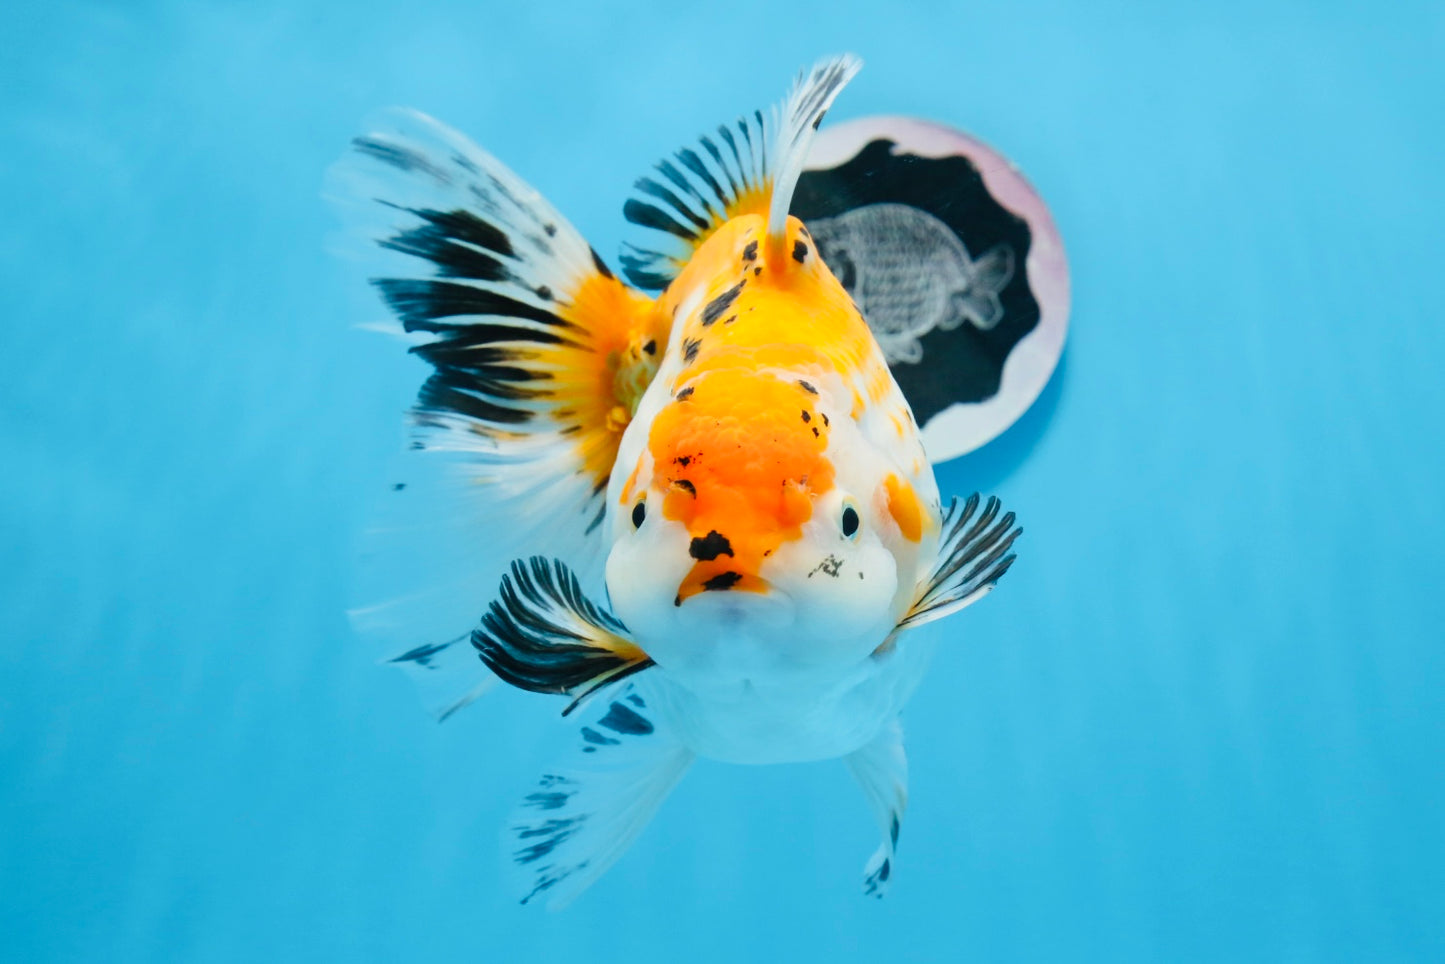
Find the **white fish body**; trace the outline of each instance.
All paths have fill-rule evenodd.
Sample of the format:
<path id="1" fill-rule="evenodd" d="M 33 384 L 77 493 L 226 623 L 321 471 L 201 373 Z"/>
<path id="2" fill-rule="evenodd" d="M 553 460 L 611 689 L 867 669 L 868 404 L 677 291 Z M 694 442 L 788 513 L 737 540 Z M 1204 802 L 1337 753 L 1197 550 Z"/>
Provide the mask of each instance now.
<path id="1" fill-rule="evenodd" d="M 489 533 L 517 535 L 581 568 L 541 555 L 515 563 L 470 641 L 488 668 L 508 683 L 589 703 L 574 760 L 544 775 L 510 829 L 525 901 L 545 895 L 554 907 L 577 895 L 619 857 L 696 755 L 753 764 L 845 757 L 876 812 L 884 841 L 864 872 L 867 892 L 880 895 L 888 882 L 907 791 L 899 713 L 927 668 L 932 644 L 910 628 L 959 610 L 988 592 L 1013 560 L 1014 517 L 974 497 L 944 509 L 912 415 L 868 326 L 788 206 L 814 128 L 859 63 L 848 56 L 822 62 L 802 77 L 770 123 L 757 113 L 659 164 L 662 180 L 644 178 L 625 211 L 632 221 L 676 235 L 686 250 L 679 256 L 633 249 L 622 260 L 634 284 L 663 291 L 654 301 L 622 284 L 559 214 L 501 164 L 453 132 L 420 118 L 421 130 L 357 138 L 367 192 L 394 218 L 378 240 L 385 249 L 431 262 L 433 278 L 385 278 L 376 282 L 408 331 L 425 339 L 412 350 L 434 367 L 416 409 L 423 447 L 463 451 L 490 504 Z M 451 661 L 463 638 L 410 650 L 397 660 L 424 676 Z M 607 607 L 589 599 L 594 559 L 603 559 Z M 456 687 L 447 714 L 475 698 L 483 686 Z"/>

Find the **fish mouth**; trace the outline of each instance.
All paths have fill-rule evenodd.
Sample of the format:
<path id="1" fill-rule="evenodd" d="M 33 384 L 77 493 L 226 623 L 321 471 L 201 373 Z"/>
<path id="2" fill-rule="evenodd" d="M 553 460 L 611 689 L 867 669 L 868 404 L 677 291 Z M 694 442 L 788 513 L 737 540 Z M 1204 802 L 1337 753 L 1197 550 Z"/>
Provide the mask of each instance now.
<path id="1" fill-rule="evenodd" d="M 775 629 L 791 624 L 796 617 L 796 607 L 792 599 L 761 579 L 746 591 L 732 591 L 730 587 L 708 587 L 676 602 L 682 614 L 689 619 L 694 617 L 711 619 L 726 624 L 748 624 Z"/>

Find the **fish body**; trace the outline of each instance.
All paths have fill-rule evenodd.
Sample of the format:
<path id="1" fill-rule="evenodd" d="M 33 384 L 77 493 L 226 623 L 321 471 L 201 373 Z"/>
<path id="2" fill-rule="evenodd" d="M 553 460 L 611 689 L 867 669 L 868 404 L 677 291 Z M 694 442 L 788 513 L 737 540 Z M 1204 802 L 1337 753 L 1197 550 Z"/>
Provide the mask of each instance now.
<path id="1" fill-rule="evenodd" d="M 766 218 L 753 213 L 729 220 L 703 244 L 657 304 L 661 314 L 676 319 L 667 351 L 622 440 L 608 491 L 610 549 L 606 578 L 613 609 L 664 673 L 666 712 L 698 753 L 740 763 L 839 757 L 865 743 L 906 699 L 907 660 L 870 659 L 914 601 L 915 588 L 933 559 L 941 517 L 937 487 L 908 408 L 862 316 L 820 257 L 800 221 L 789 217 L 780 265 L 765 262 Z M 841 517 L 849 507 L 859 517 L 854 532 L 844 534 Z M 632 524 L 638 504 L 645 506 L 642 526 Z"/>
<path id="2" fill-rule="evenodd" d="M 432 371 L 414 409 L 421 448 L 457 452 L 488 519 L 479 536 L 535 547 L 536 555 L 515 561 L 470 636 L 415 647 L 394 660 L 425 677 L 465 662 L 466 642 L 494 676 L 526 690 L 570 696 L 566 714 L 585 704 L 575 757 L 542 777 L 509 828 L 524 902 L 544 895 L 554 907 L 581 892 L 622 853 L 696 756 L 756 764 L 844 757 L 866 794 L 885 838 L 864 872 L 867 893 L 884 892 L 907 794 L 899 713 L 925 671 L 933 643 L 911 629 L 960 609 L 986 594 L 1013 561 L 1014 517 L 976 496 L 944 507 L 913 416 L 867 323 L 788 206 L 813 132 L 859 62 L 841 56 L 806 71 L 770 120 L 756 112 L 664 160 L 623 209 L 631 221 L 673 236 L 673 250 L 628 249 L 625 284 L 542 197 L 480 148 L 424 117 L 355 140 L 357 164 L 344 170 L 352 195 L 381 204 L 389 220 L 377 239 L 383 249 L 433 265 L 430 277 L 384 277 L 375 282 Z M 444 716 L 476 698 L 485 683 L 457 688 Z"/>

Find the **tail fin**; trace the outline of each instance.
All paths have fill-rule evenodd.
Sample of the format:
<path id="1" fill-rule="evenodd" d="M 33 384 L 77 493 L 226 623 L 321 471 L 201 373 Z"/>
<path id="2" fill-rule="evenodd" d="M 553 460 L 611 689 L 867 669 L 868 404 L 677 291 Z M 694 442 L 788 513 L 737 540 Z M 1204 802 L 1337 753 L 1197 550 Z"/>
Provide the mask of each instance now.
<path id="1" fill-rule="evenodd" d="M 698 140 L 703 154 L 687 146 L 655 165 L 666 183 L 649 176 L 635 182 L 636 196 L 626 202 L 623 215 L 632 223 L 672 236 L 677 241 L 664 250 L 627 244 L 620 260 L 629 282 L 645 290 L 661 290 L 669 284 L 696 249 L 720 226 L 738 215 L 757 213 L 769 219 L 770 262 L 787 265 L 780 253 L 790 205 L 814 132 L 840 90 L 861 69 L 861 61 L 850 54 L 827 58 L 799 76 L 787 98 L 766 119 L 760 110 L 716 129 L 716 138 L 708 134 Z"/>
<path id="2" fill-rule="evenodd" d="M 648 299 L 619 282 L 584 239 L 539 193 L 463 136 L 418 112 L 392 111 L 368 133 L 353 140 L 353 149 L 328 175 L 327 193 L 372 242 L 382 270 L 372 281 L 400 323 L 412 353 L 432 368 L 412 408 L 413 449 L 431 454 L 432 471 L 454 474 L 468 500 L 445 510 L 447 522 L 464 527 L 463 539 L 487 548 L 491 563 L 466 583 L 479 590 L 445 627 L 429 620 L 432 636 L 399 641 L 402 650 L 463 634 L 495 584 L 497 568 L 514 556 L 542 552 L 565 559 L 588 579 L 599 573 L 596 532 L 604 518 L 604 494 L 621 435 L 666 346 L 667 328 Z M 456 570 L 415 575 L 421 592 L 403 596 L 404 608 L 425 609 L 436 602 L 432 587 L 459 581 Z M 431 504 L 425 510 L 441 521 L 444 512 Z"/>

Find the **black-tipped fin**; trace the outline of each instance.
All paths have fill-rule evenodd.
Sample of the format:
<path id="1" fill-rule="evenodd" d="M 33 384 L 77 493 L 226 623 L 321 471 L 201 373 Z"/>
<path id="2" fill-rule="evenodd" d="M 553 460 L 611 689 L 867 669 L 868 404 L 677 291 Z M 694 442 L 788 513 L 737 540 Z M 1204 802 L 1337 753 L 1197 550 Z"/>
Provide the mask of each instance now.
<path id="1" fill-rule="evenodd" d="M 564 716 L 595 691 L 654 665 L 652 660 L 627 635 L 626 627 L 608 611 L 591 602 L 583 593 L 575 576 L 562 562 L 538 556 L 512 562 L 510 574 L 503 577 L 497 598 L 470 637 L 483 662 L 502 680 L 528 691 L 573 696 Z"/>
<path id="2" fill-rule="evenodd" d="M 907 765 L 901 724 L 895 716 L 868 744 L 845 757 L 848 766 L 864 793 L 882 831 L 882 842 L 865 867 L 864 890 L 866 896 L 881 898 L 885 894 L 894 871 L 895 853 L 902 819 L 907 803 Z"/>
<path id="3" fill-rule="evenodd" d="M 862 65 L 851 54 L 828 58 L 799 75 L 788 97 L 767 115 L 757 110 L 700 138 L 696 147 L 684 147 L 656 165 L 657 174 L 642 177 L 634 184 L 634 196 L 624 204 L 624 216 L 633 224 L 661 233 L 660 247 L 626 244 L 620 260 L 626 278 L 643 290 L 662 290 L 675 278 L 692 254 L 724 223 L 743 214 L 759 214 L 768 220 L 770 235 L 782 238 L 793 193 L 804 164 L 813 133 L 839 91 Z"/>
<path id="4" fill-rule="evenodd" d="M 953 499 L 944 518 L 936 565 L 914 605 L 898 625 L 899 629 L 920 625 L 957 612 L 986 595 L 1017 558 L 1010 550 L 1014 542 L 1023 532 L 1016 525 L 1013 511 L 999 516 L 1001 505 L 996 497 L 990 497 L 979 513 L 980 496 L 975 492 L 961 506 L 957 498 Z"/>
<path id="5" fill-rule="evenodd" d="M 609 702 L 604 712 L 591 712 L 568 759 L 542 776 L 514 813 L 505 837 L 511 875 L 521 903 L 544 902 L 551 911 L 562 908 L 597 880 L 632 844 L 695 757 L 651 712 L 642 695 L 628 685 Z"/>

